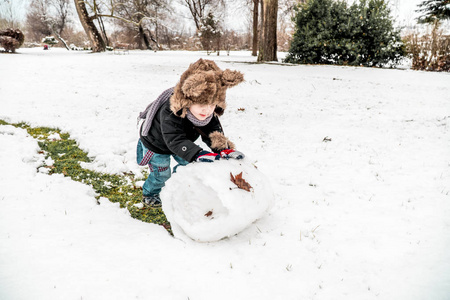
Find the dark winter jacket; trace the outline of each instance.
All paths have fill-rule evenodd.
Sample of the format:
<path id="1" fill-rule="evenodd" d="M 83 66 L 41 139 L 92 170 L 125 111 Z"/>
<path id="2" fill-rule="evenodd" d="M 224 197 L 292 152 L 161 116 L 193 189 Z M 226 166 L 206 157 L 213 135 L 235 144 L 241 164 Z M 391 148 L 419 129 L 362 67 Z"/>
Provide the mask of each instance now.
<path id="1" fill-rule="evenodd" d="M 219 132 L 223 134 L 223 131 L 217 115 L 214 115 L 208 125 L 201 127 L 197 127 L 185 117 L 178 116 L 171 110 L 170 101 L 166 101 L 159 109 L 156 113 L 148 133 L 144 133 L 140 130 L 141 134 L 140 138 L 145 147 L 156 153 L 163 154 L 174 154 L 190 162 L 194 160 L 199 152 L 204 150 L 194 143 L 201 135 L 203 140 L 214 152 L 218 152 L 224 149 L 213 149 L 209 135 L 214 132 Z"/>

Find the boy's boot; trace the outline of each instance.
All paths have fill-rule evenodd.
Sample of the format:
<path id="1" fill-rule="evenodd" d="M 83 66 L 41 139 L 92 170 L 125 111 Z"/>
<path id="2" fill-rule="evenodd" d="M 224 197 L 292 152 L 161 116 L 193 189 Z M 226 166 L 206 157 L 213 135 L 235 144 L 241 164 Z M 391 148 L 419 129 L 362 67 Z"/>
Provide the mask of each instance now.
<path id="1" fill-rule="evenodd" d="M 160 195 L 153 195 L 149 196 L 143 196 L 142 203 L 147 206 L 156 207 L 160 207 L 161 205 L 161 200 L 159 196 Z"/>

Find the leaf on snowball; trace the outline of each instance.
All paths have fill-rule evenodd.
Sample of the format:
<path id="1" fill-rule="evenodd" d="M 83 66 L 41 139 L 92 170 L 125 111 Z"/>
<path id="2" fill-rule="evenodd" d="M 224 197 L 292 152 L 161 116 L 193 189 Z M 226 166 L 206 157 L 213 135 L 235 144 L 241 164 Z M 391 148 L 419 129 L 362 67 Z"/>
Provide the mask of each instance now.
<path id="1" fill-rule="evenodd" d="M 230 171 L 231 181 L 235 184 L 236 184 L 239 189 L 242 189 L 248 191 L 249 193 L 251 188 L 252 190 L 252 186 L 246 181 L 242 177 L 242 172 L 238 174 L 235 177 Z"/>

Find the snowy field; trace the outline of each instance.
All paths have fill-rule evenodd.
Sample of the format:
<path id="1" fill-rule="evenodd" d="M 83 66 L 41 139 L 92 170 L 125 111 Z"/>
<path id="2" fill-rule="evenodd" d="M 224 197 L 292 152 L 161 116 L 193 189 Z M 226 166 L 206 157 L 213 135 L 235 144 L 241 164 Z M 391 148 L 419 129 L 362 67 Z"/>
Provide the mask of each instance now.
<path id="1" fill-rule="evenodd" d="M 104 199 L 98 206 L 92 188 L 59 175 L 48 175 L 36 172 L 43 159 L 36 141 L 23 130 L 10 126 L 0 126 L 0 299 L 10 300 L 23 299 L 174 299 L 178 300 L 229 299 L 358 299 L 450 300 L 450 74 L 398 70 L 329 66 L 288 66 L 276 64 L 251 64 L 256 60 L 245 52 L 212 57 L 200 52 L 132 52 L 128 55 L 92 54 L 62 50 L 20 49 L 16 55 L 0 55 L 0 119 L 13 123 L 26 122 L 33 126 L 57 127 L 71 135 L 95 160 L 91 167 L 102 172 L 141 172 L 135 161 L 135 148 L 138 135 L 136 120 L 138 114 L 165 89 L 176 84 L 182 72 L 200 57 L 216 60 L 221 68 L 237 69 L 244 73 L 246 81 L 227 92 L 228 107 L 221 120 L 226 134 L 270 180 L 276 197 L 271 212 L 236 236 L 208 244 L 174 239 L 163 227 L 134 220 L 126 210 Z"/>

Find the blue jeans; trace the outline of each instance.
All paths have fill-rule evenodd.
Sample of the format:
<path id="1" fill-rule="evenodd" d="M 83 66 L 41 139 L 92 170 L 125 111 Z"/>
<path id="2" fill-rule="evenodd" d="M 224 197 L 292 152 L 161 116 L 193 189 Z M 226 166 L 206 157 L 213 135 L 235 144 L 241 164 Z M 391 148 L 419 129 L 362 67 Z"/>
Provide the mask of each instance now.
<path id="1" fill-rule="evenodd" d="M 142 144 L 141 140 L 139 140 L 137 146 L 137 163 L 140 165 L 148 165 L 150 173 L 143 186 L 143 196 L 150 196 L 159 195 L 167 180 L 171 177 L 170 161 L 171 155 L 178 163 L 174 168 L 174 172 L 176 172 L 176 168 L 181 165 L 187 165 L 189 162 L 176 155 L 154 153 L 148 149 Z"/>

